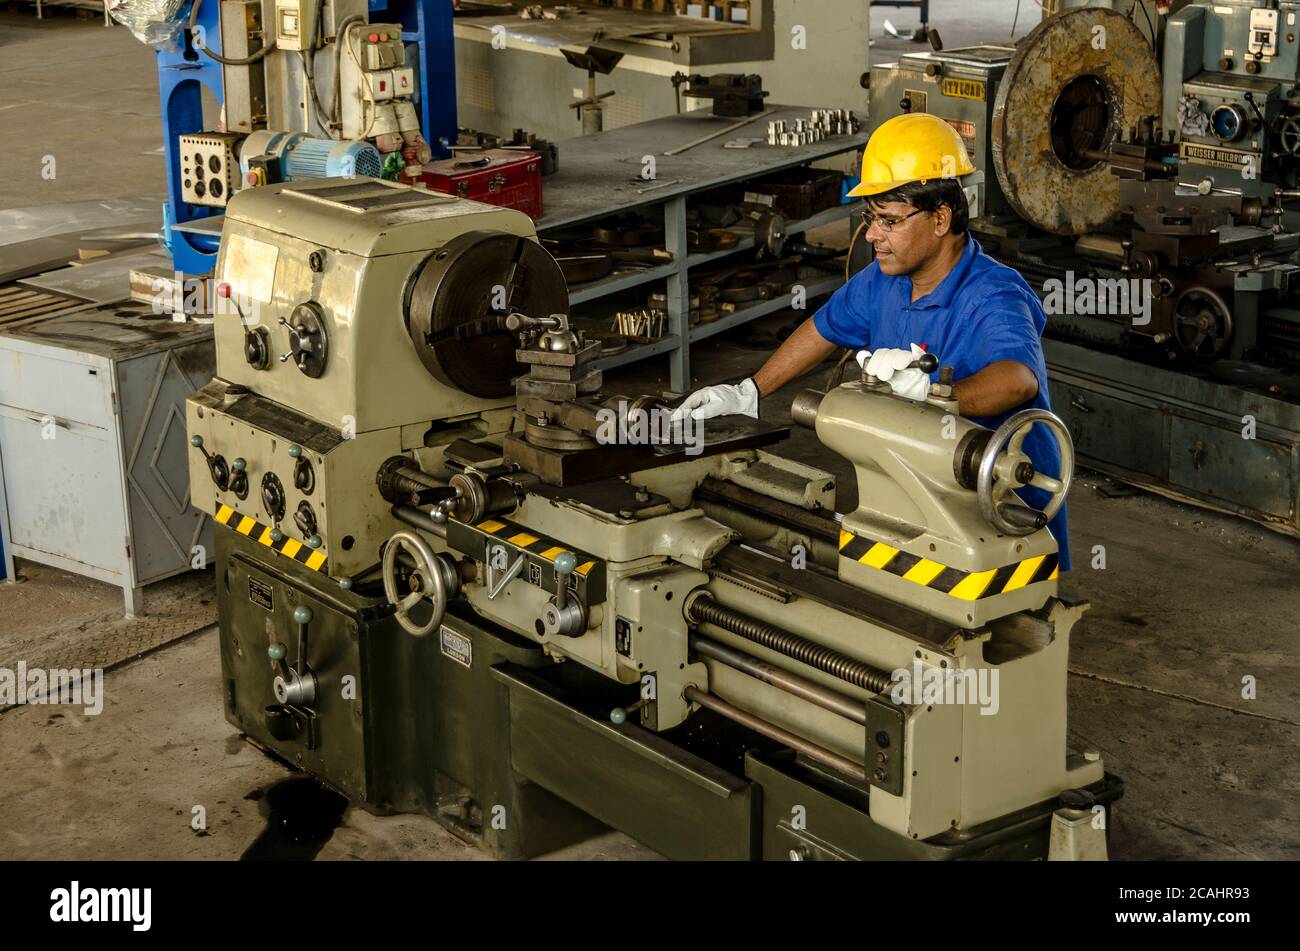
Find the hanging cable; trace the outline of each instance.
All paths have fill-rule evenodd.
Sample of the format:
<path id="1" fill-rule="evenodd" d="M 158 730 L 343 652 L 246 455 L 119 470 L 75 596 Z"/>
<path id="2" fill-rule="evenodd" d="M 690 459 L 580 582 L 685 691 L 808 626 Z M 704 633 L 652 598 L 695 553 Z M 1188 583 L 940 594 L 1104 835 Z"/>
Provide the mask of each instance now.
<path id="1" fill-rule="evenodd" d="M 840 358 L 828 376 L 824 390 L 828 391 L 842 382 L 844 369 L 849 359 L 856 352 L 852 347 L 844 350 Z M 846 284 L 850 279 L 850 272 L 855 248 L 866 227 L 866 221 L 861 221 L 851 237 L 850 244 L 846 253 L 844 278 Z"/>
<path id="2" fill-rule="evenodd" d="M 205 42 L 201 45 L 195 44 L 202 52 L 215 61 L 224 65 L 233 66 L 243 66 L 255 64 L 264 58 L 277 47 L 274 41 L 270 42 L 248 57 L 242 58 L 228 58 L 209 50 Z M 194 0 L 191 10 L 188 27 L 192 34 L 195 30 L 202 0 Z"/>
<path id="3" fill-rule="evenodd" d="M 359 14 L 353 14 L 344 19 L 337 29 L 334 48 L 334 93 L 333 97 L 335 106 L 333 114 L 335 121 L 340 124 L 340 137 L 342 116 L 341 101 L 341 60 L 342 54 L 341 45 L 347 42 L 347 32 L 353 23 L 365 23 L 365 18 Z"/>

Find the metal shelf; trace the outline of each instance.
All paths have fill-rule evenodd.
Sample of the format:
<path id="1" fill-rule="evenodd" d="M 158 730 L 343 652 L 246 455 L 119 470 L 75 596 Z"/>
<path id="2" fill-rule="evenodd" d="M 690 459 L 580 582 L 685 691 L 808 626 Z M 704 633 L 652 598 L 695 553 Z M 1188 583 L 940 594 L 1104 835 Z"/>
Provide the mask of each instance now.
<path id="1" fill-rule="evenodd" d="M 793 301 L 793 294 L 789 293 L 777 297 L 747 305 L 713 321 L 699 324 L 691 328 L 689 338 L 691 343 L 707 338 L 747 322 L 789 307 Z M 840 276 L 834 275 L 816 282 L 804 285 L 807 299 L 834 291 L 844 282 Z"/>
<path id="2" fill-rule="evenodd" d="M 844 205 L 838 205 L 798 222 L 787 223 L 785 231 L 787 236 L 798 234 L 850 217 L 853 213 L 862 208 L 864 203 L 860 202 L 854 202 Z M 740 251 L 752 249 L 756 245 L 752 236 L 741 237 L 735 246 L 710 252 L 699 252 L 688 256 L 686 263 L 688 268 L 699 266 Z"/>
<path id="3" fill-rule="evenodd" d="M 687 142 L 726 123 L 701 111 L 655 119 L 559 143 L 564 159 L 559 170 L 545 182 L 547 213 L 535 224 L 542 236 L 638 208 L 659 210 L 664 220 L 664 247 L 674 261 L 644 270 L 625 270 L 571 290 L 571 305 L 588 305 L 634 287 L 662 280 L 666 301 L 668 332 L 663 338 L 596 361 L 598 367 L 609 368 L 664 354 L 670 357 L 670 388 L 682 393 L 691 386 L 689 343 L 789 305 L 791 296 L 755 303 L 709 324 L 690 329 L 688 320 L 690 268 L 753 249 L 753 235 L 742 236 L 733 247 L 710 252 L 689 253 L 686 217 L 686 202 L 695 195 L 849 152 L 865 145 L 866 133 L 839 136 L 798 147 L 770 147 L 760 143 L 749 149 L 726 149 L 722 138 L 703 142 L 684 155 L 663 155 L 664 142 Z M 801 221 L 787 223 L 786 233 L 792 235 L 850 217 L 862 205 L 858 202 L 833 207 Z M 645 155 L 657 155 L 657 183 L 649 186 L 635 177 Z M 768 104 L 766 119 L 807 116 L 807 107 Z M 835 289 L 829 280 L 819 282 L 807 291 L 811 295 Z"/>
<path id="4" fill-rule="evenodd" d="M 613 273 L 603 278 L 582 285 L 570 292 L 569 299 L 571 305 L 578 304 L 597 299 L 634 287 L 670 276 L 678 271 L 680 266 L 676 261 L 647 269 L 627 270 Z"/>
<path id="5" fill-rule="evenodd" d="M 679 338 L 676 334 L 664 336 L 653 342 L 629 346 L 627 350 L 594 361 L 593 365 L 597 368 L 603 370 L 608 369 L 672 351 L 678 347 Z"/>

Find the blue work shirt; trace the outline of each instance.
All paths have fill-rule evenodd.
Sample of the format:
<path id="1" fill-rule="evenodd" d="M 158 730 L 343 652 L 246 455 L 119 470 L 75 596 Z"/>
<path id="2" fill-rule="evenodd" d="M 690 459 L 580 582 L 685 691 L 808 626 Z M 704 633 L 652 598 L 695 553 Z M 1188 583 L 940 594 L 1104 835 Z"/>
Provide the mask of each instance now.
<path id="1" fill-rule="evenodd" d="M 1018 272 L 986 256 L 977 241 L 969 234 L 961 258 L 936 288 L 913 303 L 911 278 L 883 274 L 875 261 L 838 289 L 813 317 L 815 327 L 824 339 L 839 346 L 859 349 L 908 348 L 915 342 L 953 368 L 954 380 L 962 380 L 998 361 L 1011 360 L 1027 366 L 1036 376 L 1039 390 L 1032 400 L 992 417 L 970 417 L 974 422 L 993 430 L 1012 414 L 1029 406 L 1050 410 L 1045 359 L 1040 342 L 1047 318 L 1039 299 Z M 1026 437 L 1023 448 L 1037 470 L 1059 478 L 1061 457 L 1054 436 L 1040 423 Z M 1059 570 L 1069 570 L 1067 512 L 1063 505 L 1048 526 L 1059 547 Z M 1016 491 L 1027 504 L 1041 510 L 1050 497 L 1047 492 L 1029 486 Z"/>

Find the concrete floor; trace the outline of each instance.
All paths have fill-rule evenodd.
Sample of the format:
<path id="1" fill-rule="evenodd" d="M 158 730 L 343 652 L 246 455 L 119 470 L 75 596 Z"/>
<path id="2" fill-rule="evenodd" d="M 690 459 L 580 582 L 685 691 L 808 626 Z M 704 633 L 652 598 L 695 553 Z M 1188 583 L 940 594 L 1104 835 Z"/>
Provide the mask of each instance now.
<path id="1" fill-rule="evenodd" d="M 1073 637 L 1070 735 L 1075 746 L 1100 749 L 1110 770 L 1125 778 L 1129 791 L 1114 813 L 1113 856 L 1128 859 L 1300 857 L 1300 653 L 1295 618 L 1300 616 L 1300 544 L 1243 522 L 1150 496 L 1108 498 L 1097 492 L 1098 478 L 1082 472 L 1071 498 L 1072 544 L 1078 569 L 1063 581 L 1064 591 L 1094 605 Z M 58 708 L 26 705 L 0 714 L 7 769 L 0 771 L 0 858 L 237 858 L 267 829 L 264 791 L 290 774 L 285 767 L 240 741 L 221 716 L 216 633 L 209 628 L 108 671 L 105 711 L 97 718 Z M 0 16 L 0 209 L 162 192 L 156 84 L 150 52 L 123 29 L 59 16 L 40 23 L 26 10 Z M 319 851 L 319 858 L 480 858 L 427 818 L 377 818 L 351 808 Z M 1015 0 L 975 4 L 936 0 L 932 17 L 950 47 L 1008 36 Z M 83 623 L 86 604 L 52 613 L 48 601 L 0 584 L 0 636 Z M 757 368 L 763 353 L 717 338 L 701 348 L 694 363 L 701 383 L 733 378 Z M 839 475 L 842 511 L 856 502 L 847 466 L 799 429 L 781 451 Z M 630 859 L 654 856 L 624 836 L 612 832 L 559 857 Z M 611 381 L 630 393 L 663 387 L 657 364 L 632 369 Z M 114 590 L 67 577 L 60 594 L 112 603 Z M 793 387 L 764 401 L 764 416 L 786 419 Z M 873 12 L 877 25 L 887 16 L 902 30 L 916 21 L 913 12 L 886 9 Z M 907 42 L 880 40 L 872 56 L 916 48 Z M 57 177 L 48 182 L 39 175 L 43 156 L 56 155 Z M 1033 26 L 1038 12 L 1025 0 L 1017 34 Z M 1105 547 L 1106 568 L 1089 568 L 1091 550 Z M 1257 700 L 1242 699 L 1242 678 L 1258 683 Z M 191 828 L 195 806 L 203 806 L 207 829 Z M 30 568 L 26 576 L 59 586 L 59 579 Z"/>

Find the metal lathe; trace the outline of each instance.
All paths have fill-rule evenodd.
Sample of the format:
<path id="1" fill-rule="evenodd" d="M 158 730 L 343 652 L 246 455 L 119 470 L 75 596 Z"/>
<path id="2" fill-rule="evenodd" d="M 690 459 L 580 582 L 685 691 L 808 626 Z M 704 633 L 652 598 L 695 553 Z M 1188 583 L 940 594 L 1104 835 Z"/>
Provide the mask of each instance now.
<path id="1" fill-rule="evenodd" d="M 837 514 L 833 476 L 778 454 L 787 429 L 739 416 L 706 421 L 699 441 L 608 439 L 666 408 L 657 398 L 611 394 L 592 362 L 600 347 L 569 324 L 566 283 L 524 214 L 377 180 L 335 179 L 246 189 L 228 204 L 215 280 L 236 308 L 216 319 L 217 376 L 187 401 L 194 503 L 214 513 L 225 717 L 251 740 L 374 812 L 424 812 L 499 858 L 538 856 L 613 826 L 668 857 L 754 859 L 1104 857 L 1107 811 L 1123 789 L 1094 753 L 1067 749 L 1066 685 L 1070 632 L 1086 606 L 1059 598 L 1055 542 L 1044 526 L 1070 489 L 1070 435 L 1052 414 L 1026 410 L 992 432 L 962 418 L 945 374 L 925 402 L 904 401 L 870 376 L 795 399 L 793 418 L 854 465 L 860 506 Z M 1062 447 L 1061 478 L 1036 472 L 1020 446 L 1033 425 L 1048 426 Z M 1046 512 L 1025 507 L 1012 491 L 1028 483 L 1053 494 Z"/>

